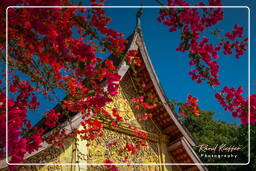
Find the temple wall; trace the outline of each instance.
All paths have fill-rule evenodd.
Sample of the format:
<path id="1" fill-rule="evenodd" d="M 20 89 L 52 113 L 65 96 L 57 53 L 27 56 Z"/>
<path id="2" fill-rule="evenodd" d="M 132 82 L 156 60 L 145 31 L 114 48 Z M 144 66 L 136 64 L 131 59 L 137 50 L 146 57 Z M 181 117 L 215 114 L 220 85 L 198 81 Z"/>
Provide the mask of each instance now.
<path id="1" fill-rule="evenodd" d="M 158 134 L 160 131 L 153 125 L 152 120 L 146 123 L 142 123 L 138 121 L 138 119 L 134 113 L 132 108 L 131 101 L 125 93 L 122 87 L 120 87 L 118 95 L 115 96 L 113 102 L 108 104 L 105 108 L 105 110 L 110 112 L 114 108 L 118 109 L 120 116 L 122 116 L 124 120 L 122 124 L 117 127 L 113 127 L 110 123 L 104 123 L 103 136 L 98 138 L 90 142 L 84 141 L 79 142 L 79 147 L 86 147 L 86 143 L 90 144 L 86 149 L 80 150 L 85 152 L 84 158 L 80 158 L 79 163 L 85 162 L 90 163 L 103 163 L 107 159 L 108 159 L 115 163 L 161 163 L 161 155 L 159 143 L 158 144 L 159 139 Z M 148 146 L 146 146 L 135 155 L 131 155 L 127 150 L 120 151 L 125 147 L 126 142 L 130 143 L 133 142 L 134 134 L 134 130 L 127 128 L 130 126 L 136 127 L 138 130 L 149 133 L 151 139 Z M 122 170 L 161 170 L 162 166 L 134 166 L 117 166 Z M 105 167 L 101 166 L 88 166 L 84 165 L 79 167 L 80 170 L 104 170 Z M 117 146 L 109 146 L 109 144 L 115 142 L 115 141 L 119 142 Z M 144 128 L 148 127 L 147 132 Z M 126 160 L 127 155 L 128 159 Z"/>
<path id="2" fill-rule="evenodd" d="M 46 165 L 36 165 L 22 166 L 17 169 L 19 171 L 66 171 L 70 171 L 74 170 L 74 166 L 69 165 L 64 166 L 60 165 L 47 165 L 47 163 L 57 164 L 60 163 L 74 163 L 75 161 L 75 155 L 74 151 L 75 147 L 74 145 L 74 141 L 70 139 L 66 139 L 65 144 L 64 142 L 64 147 L 56 148 L 58 147 L 50 147 L 40 152 L 39 152 L 28 159 L 27 158 L 26 163 L 41 163 Z"/>
<path id="3" fill-rule="evenodd" d="M 122 151 L 122 147 L 125 147 L 125 143 L 132 140 L 133 137 L 128 135 L 107 129 L 102 130 L 108 136 L 104 136 L 96 140 L 91 142 L 89 146 L 85 149 L 81 150 L 86 152 L 84 159 L 79 157 L 79 163 L 97 164 L 102 163 L 107 159 L 111 160 L 114 163 L 161 163 L 159 147 L 157 143 L 149 143 L 149 145 L 145 147 L 135 155 L 131 155 L 127 150 Z M 118 166 L 120 170 L 154 170 L 156 171 L 161 170 L 160 166 L 134 166 Z M 102 170 L 107 169 L 103 166 L 93 166 L 82 165 L 78 166 L 80 170 Z M 107 145 L 117 139 L 119 144 L 116 146 L 109 146 Z M 86 147 L 86 142 L 79 142 L 79 147 Z M 124 157 L 129 156 L 127 161 Z"/>

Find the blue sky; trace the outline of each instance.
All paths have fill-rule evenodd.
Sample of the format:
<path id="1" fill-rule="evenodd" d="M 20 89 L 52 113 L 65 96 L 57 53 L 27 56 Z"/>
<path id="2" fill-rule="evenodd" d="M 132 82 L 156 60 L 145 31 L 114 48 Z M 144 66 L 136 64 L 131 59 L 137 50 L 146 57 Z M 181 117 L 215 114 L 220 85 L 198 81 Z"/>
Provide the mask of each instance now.
<path id="1" fill-rule="evenodd" d="M 189 60 L 186 54 L 175 51 L 179 43 L 179 33 L 169 33 L 167 27 L 156 21 L 158 9 L 144 9 L 141 19 L 143 36 L 152 62 L 161 84 L 168 98 L 177 100 L 178 101 L 185 101 L 188 94 L 192 94 L 199 98 L 199 103 L 202 109 L 216 111 L 215 119 L 221 119 L 228 122 L 235 123 L 240 123 L 239 119 L 234 119 L 229 112 L 224 111 L 215 99 L 214 97 L 214 93 L 209 86 L 204 83 L 198 84 L 191 80 L 191 79 L 187 72 L 191 69 L 188 64 Z M 220 67 L 220 80 L 223 85 L 232 86 L 236 88 L 241 84 L 246 92 L 243 96 L 246 96 L 248 83 L 248 53 L 237 60 L 234 56 L 221 55 L 219 59 Z M 134 29 L 135 25 L 135 18 L 137 9 L 121 9 L 107 9 L 107 14 L 112 17 L 111 27 L 119 31 L 124 33 L 126 38 L 130 35 Z M 246 36 L 248 31 L 248 10 L 244 8 L 242 9 L 224 9 L 224 20 L 217 27 L 225 32 L 230 31 L 235 23 L 244 27 Z M 251 21 L 255 20 L 255 8 L 256 3 L 253 1 L 225 0 L 223 2 L 224 5 L 245 5 L 251 7 Z M 53 107 L 55 103 L 45 101 L 41 95 L 39 99 L 43 101 L 42 106 L 36 113 L 30 113 L 29 116 L 33 123 L 40 119 L 37 115 L 41 115 L 48 109 Z M 132 0 L 124 0 L 120 1 L 114 0 L 107 0 L 105 5 L 140 5 L 142 1 Z M 251 93 L 255 93 L 256 82 L 254 68 L 255 64 L 254 51 L 251 54 L 251 80 L 255 85 L 252 85 Z M 146 0 L 143 5 L 157 5 L 154 0 Z M 255 27 L 253 22 L 252 22 L 251 35 L 255 35 Z M 256 39 L 252 36 L 251 45 L 255 44 Z M 65 96 L 60 93 L 59 93 L 60 96 Z M 254 49 L 253 45 L 250 49 Z"/>

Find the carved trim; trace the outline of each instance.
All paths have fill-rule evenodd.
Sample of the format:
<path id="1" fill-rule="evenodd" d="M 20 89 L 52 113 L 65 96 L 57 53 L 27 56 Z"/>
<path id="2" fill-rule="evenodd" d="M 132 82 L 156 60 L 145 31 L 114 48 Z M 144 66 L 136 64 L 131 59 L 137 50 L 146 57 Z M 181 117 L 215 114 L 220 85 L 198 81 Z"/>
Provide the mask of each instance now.
<path id="1" fill-rule="evenodd" d="M 112 122 L 103 121 L 101 120 L 102 125 L 103 123 L 104 128 L 115 131 L 128 135 L 132 136 L 136 136 L 135 131 L 130 128 L 127 127 L 130 125 L 122 123 L 116 127 L 112 126 L 111 123 Z M 160 139 L 159 135 L 149 132 L 146 131 L 141 129 L 141 128 L 136 127 L 139 131 L 144 132 L 148 134 L 148 136 L 147 140 L 154 142 L 159 142 L 159 137 Z"/>

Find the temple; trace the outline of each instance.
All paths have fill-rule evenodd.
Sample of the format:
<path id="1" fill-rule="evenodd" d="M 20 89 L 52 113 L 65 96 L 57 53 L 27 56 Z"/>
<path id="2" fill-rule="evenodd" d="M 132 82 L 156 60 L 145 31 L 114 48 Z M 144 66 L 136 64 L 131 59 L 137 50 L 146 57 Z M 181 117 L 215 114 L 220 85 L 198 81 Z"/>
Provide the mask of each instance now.
<path id="1" fill-rule="evenodd" d="M 139 19 L 137 19 L 137 25 L 134 31 L 128 38 L 128 42 L 126 46 L 126 51 L 131 50 L 138 50 L 142 59 L 142 63 L 136 73 L 127 65 L 125 61 L 115 57 L 113 55 L 109 57 L 117 67 L 117 71 L 121 78 L 118 94 L 114 97 L 114 101 L 105 106 L 106 110 L 114 107 L 120 109 L 120 114 L 125 121 L 117 127 L 113 127 L 108 121 L 103 121 L 103 136 L 91 142 L 89 146 L 86 146 L 87 142 L 80 140 L 76 143 L 73 139 L 67 138 L 63 147 L 59 148 L 54 147 L 44 142 L 39 150 L 26 156 L 26 163 L 42 163 L 42 165 L 35 165 L 21 166 L 17 169 L 21 171 L 34 170 L 46 171 L 50 170 L 57 171 L 63 171 L 103 170 L 107 168 L 102 164 L 105 159 L 111 159 L 111 162 L 130 165 L 116 165 L 121 170 L 156 170 L 163 171 L 167 170 L 172 171 L 187 171 L 208 170 L 202 163 L 192 147 L 195 146 L 195 142 L 187 130 L 178 119 L 167 102 L 168 100 L 161 87 L 158 79 L 151 62 L 144 42 Z M 138 92 L 134 77 L 135 75 L 143 80 L 147 86 L 144 89 L 145 93 L 150 93 L 156 97 L 163 105 L 156 107 L 150 111 L 153 115 L 152 117 L 143 122 L 139 122 L 137 117 L 133 111 L 133 105 L 130 100 L 135 97 Z M 146 146 L 136 154 L 129 159 L 129 161 L 123 162 L 128 153 L 118 151 L 118 148 L 108 146 L 107 144 L 111 142 L 118 141 L 119 146 L 124 145 L 128 140 L 132 140 L 135 135 L 133 130 L 129 126 L 135 127 L 139 130 L 148 134 L 147 141 L 149 146 Z M 64 120 L 62 126 L 68 128 L 70 127 L 77 128 L 81 127 L 82 115 L 78 113 L 72 116 L 71 125 Z M 56 165 L 47 165 L 47 163 L 51 163 Z M 47 134 L 51 134 L 50 130 Z M 58 165 L 61 163 L 66 165 Z M 140 165 L 141 162 L 145 165 Z M 97 163 L 102 165 L 96 165 Z"/>

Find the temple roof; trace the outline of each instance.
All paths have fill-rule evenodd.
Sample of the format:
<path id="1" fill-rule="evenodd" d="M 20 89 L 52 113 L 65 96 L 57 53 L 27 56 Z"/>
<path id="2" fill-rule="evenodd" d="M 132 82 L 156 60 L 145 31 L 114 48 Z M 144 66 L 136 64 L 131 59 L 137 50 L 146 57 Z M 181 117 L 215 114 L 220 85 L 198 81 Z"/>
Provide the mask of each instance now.
<path id="1" fill-rule="evenodd" d="M 194 163 L 203 164 L 192 148 L 192 146 L 196 145 L 194 140 L 188 130 L 183 125 L 180 121 L 168 102 L 169 101 L 161 85 L 153 66 L 148 53 L 143 37 L 141 29 L 137 24 L 133 33 L 128 37 L 128 41 L 127 50 L 139 50 L 140 53 L 143 60 L 144 66 L 140 66 L 140 71 L 138 71 L 138 75 L 144 77 L 147 82 L 146 84 L 149 88 L 144 91 L 150 91 L 156 94 L 163 105 L 159 107 L 152 111 L 153 115 L 153 119 L 159 126 L 164 134 L 169 135 L 170 138 L 169 151 L 172 155 L 177 157 L 177 162 L 182 163 Z M 189 166 L 191 167 L 195 167 L 200 170 L 208 170 L 203 166 L 197 165 L 195 166 Z M 173 154 L 173 149 L 180 149 L 181 153 L 177 154 Z M 122 60 L 118 61 L 119 65 L 119 70 L 121 67 Z M 182 154 L 188 156 L 183 158 L 178 158 Z M 116 60 L 113 55 L 110 59 L 115 61 Z M 188 162 L 184 162 L 186 158 L 190 158 Z M 184 166 L 187 170 L 190 167 Z M 151 78 L 148 81 L 147 77 Z M 122 73 L 123 76 L 126 73 Z"/>

